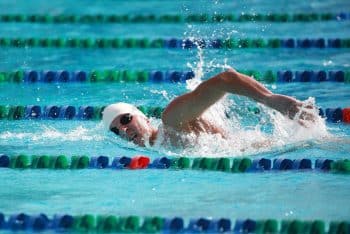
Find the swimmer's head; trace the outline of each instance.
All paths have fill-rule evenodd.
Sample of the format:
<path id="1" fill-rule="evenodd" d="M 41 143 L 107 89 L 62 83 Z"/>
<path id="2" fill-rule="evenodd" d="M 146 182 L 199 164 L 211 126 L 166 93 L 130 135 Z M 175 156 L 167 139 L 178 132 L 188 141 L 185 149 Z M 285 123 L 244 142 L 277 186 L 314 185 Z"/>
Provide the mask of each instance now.
<path id="1" fill-rule="evenodd" d="M 154 131 L 154 129 L 150 123 L 149 119 L 138 109 L 134 106 L 130 104 L 120 102 L 118 103 L 112 104 L 106 107 L 103 112 L 103 116 L 102 120 L 106 129 L 107 129 L 122 137 L 123 138 L 133 142 L 138 145 L 143 146 L 149 143 L 149 139 Z"/>

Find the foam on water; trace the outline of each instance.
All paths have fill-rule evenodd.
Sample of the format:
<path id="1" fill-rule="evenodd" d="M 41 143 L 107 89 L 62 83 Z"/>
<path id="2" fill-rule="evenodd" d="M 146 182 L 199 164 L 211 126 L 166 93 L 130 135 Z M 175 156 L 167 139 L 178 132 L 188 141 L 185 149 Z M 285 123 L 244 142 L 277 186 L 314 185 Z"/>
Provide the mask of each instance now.
<path id="1" fill-rule="evenodd" d="M 43 125 L 38 129 L 33 132 L 24 132 L 6 131 L 0 134 L 0 139 L 7 140 L 29 140 L 35 144 L 42 143 L 49 141 L 55 140 L 62 141 L 101 141 L 105 139 L 104 135 L 96 134 L 92 134 L 96 132 L 96 129 L 89 129 L 81 125 L 67 131 L 63 130 L 50 126 Z M 96 128 L 101 128 L 100 126 Z"/>

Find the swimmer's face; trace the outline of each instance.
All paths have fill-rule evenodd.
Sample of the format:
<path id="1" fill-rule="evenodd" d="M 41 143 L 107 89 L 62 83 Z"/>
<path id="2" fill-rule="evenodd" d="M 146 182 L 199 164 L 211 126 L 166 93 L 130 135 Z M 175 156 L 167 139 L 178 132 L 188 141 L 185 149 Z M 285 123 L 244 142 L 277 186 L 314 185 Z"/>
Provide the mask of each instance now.
<path id="1" fill-rule="evenodd" d="M 149 120 L 143 116 L 138 115 L 124 114 L 116 117 L 113 121 L 110 126 L 110 130 L 121 137 L 127 140 L 131 141 L 136 144 L 143 147 L 145 146 L 145 142 L 149 138 L 145 136 L 150 136 L 152 133 L 152 127 L 150 124 Z"/>

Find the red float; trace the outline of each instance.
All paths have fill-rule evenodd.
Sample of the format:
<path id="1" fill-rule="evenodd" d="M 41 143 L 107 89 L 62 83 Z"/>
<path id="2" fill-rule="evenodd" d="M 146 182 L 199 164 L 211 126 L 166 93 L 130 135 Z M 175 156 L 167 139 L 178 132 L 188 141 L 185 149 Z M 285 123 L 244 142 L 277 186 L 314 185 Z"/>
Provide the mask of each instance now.
<path id="1" fill-rule="evenodd" d="M 344 108 L 343 111 L 343 122 L 348 123 L 350 123 L 350 108 Z"/>
<path id="2" fill-rule="evenodd" d="M 142 156 L 137 156 L 133 158 L 132 159 L 128 167 L 128 168 L 133 169 L 142 169 L 147 168 L 150 162 L 150 159 L 148 157 Z"/>

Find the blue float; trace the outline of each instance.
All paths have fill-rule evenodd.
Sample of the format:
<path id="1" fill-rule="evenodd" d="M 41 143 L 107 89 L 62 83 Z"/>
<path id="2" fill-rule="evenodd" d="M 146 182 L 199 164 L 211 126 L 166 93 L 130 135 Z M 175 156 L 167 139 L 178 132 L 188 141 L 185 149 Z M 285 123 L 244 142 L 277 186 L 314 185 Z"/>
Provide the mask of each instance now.
<path id="1" fill-rule="evenodd" d="M 72 228 L 74 223 L 74 217 L 70 215 L 55 215 L 53 219 L 53 229 L 59 230 L 64 230 Z"/>
<path id="2" fill-rule="evenodd" d="M 312 40 L 312 47 L 319 48 L 325 48 L 326 46 L 326 42 L 324 38 L 318 38 L 320 39 L 316 39 Z"/>
<path id="3" fill-rule="evenodd" d="M 48 228 L 50 223 L 50 221 L 46 215 L 44 214 L 40 214 L 40 215 L 32 217 L 31 218 L 31 228 L 35 231 L 42 231 Z"/>
<path id="4" fill-rule="evenodd" d="M 198 220 L 194 219 L 190 220 L 190 222 L 188 228 L 190 231 L 195 232 L 214 232 L 215 230 L 215 226 L 216 226 L 214 221 L 209 219 L 203 218 L 199 218 Z"/>
<path id="5" fill-rule="evenodd" d="M 184 41 L 183 39 L 182 46 L 184 49 L 190 49 L 196 47 L 193 41 L 189 39 L 185 39 Z"/>
<path id="6" fill-rule="evenodd" d="M 0 157 L 0 167 L 5 167 L 5 168 L 9 167 L 10 162 L 10 158 L 6 155 L 5 154 L 1 154 Z"/>
<path id="7" fill-rule="evenodd" d="M 278 170 L 289 170 L 293 168 L 293 161 L 289 159 L 279 158 L 277 159 L 275 159 L 273 163 L 273 169 Z"/>
<path id="8" fill-rule="evenodd" d="M 0 212 L 0 229 L 6 228 L 5 227 L 5 218 L 4 214 Z"/>
<path id="9" fill-rule="evenodd" d="M 130 164 L 132 159 L 129 157 L 124 156 L 122 157 L 116 157 L 113 159 L 111 167 L 117 169 L 122 169 L 128 167 Z"/>
<path id="10" fill-rule="evenodd" d="M 243 232 L 246 233 L 253 233 L 255 231 L 256 227 L 256 221 L 250 219 L 246 219 L 243 223 L 242 228 Z"/>
<path id="11" fill-rule="evenodd" d="M 309 39 L 298 39 L 297 42 L 297 47 L 302 48 L 311 48 L 313 45 L 312 41 Z"/>
<path id="12" fill-rule="evenodd" d="M 231 221 L 230 219 L 222 218 L 217 221 L 217 231 L 220 232 L 227 232 L 231 231 Z"/>
<path id="13" fill-rule="evenodd" d="M 216 40 L 212 40 L 210 44 L 211 47 L 217 49 L 219 49 L 223 47 L 223 43 L 222 40 L 218 39 L 214 39 Z"/>
<path id="14" fill-rule="evenodd" d="M 337 39 L 328 39 L 328 48 L 341 48 L 341 41 L 338 37 Z"/>
<path id="15" fill-rule="evenodd" d="M 195 39 L 194 43 L 197 47 L 201 48 L 205 48 L 207 43 L 206 43 L 204 39 Z"/>
<path id="16" fill-rule="evenodd" d="M 176 217 L 172 219 L 165 219 L 164 225 L 164 229 L 167 231 L 174 232 L 180 232 L 184 230 L 184 220 L 180 217 Z"/>
<path id="17" fill-rule="evenodd" d="M 334 123 L 342 121 L 343 113 L 341 108 L 328 108 L 327 107 L 326 112 L 327 121 L 333 122 Z"/>
<path id="18" fill-rule="evenodd" d="M 57 80 L 57 72 L 53 71 L 43 71 L 42 74 L 42 79 L 43 81 L 49 83 L 58 81 Z"/>
<path id="19" fill-rule="evenodd" d="M 282 39 L 281 43 L 282 47 L 287 48 L 295 48 L 295 40 L 292 38 L 288 38 L 290 39 Z"/>
<path id="20" fill-rule="evenodd" d="M 78 112 L 77 117 L 82 120 L 88 120 L 93 118 L 94 110 L 95 109 L 91 106 L 80 106 Z"/>
<path id="21" fill-rule="evenodd" d="M 32 83 L 40 81 L 41 77 L 39 73 L 39 72 L 32 70 L 34 71 L 26 71 L 24 74 L 24 81 L 27 82 Z"/>
<path id="22" fill-rule="evenodd" d="M 172 38 L 165 41 L 165 43 L 166 47 L 169 48 L 177 48 L 181 47 L 182 42 L 175 38 Z"/>
<path id="23" fill-rule="evenodd" d="M 57 119 L 59 117 L 60 107 L 52 105 L 48 106 L 45 106 L 44 109 L 44 117 L 50 119 Z"/>
<path id="24" fill-rule="evenodd" d="M 338 20 L 346 20 L 348 16 L 347 15 L 346 13 L 342 12 L 338 14 L 337 14 L 335 19 Z"/>
<path id="25" fill-rule="evenodd" d="M 107 168 L 109 165 L 109 158 L 106 156 L 99 156 L 97 159 L 97 165 L 95 165 L 99 168 Z"/>
<path id="26" fill-rule="evenodd" d="M 297 159 L 293 161 L 293 166 L 292 164 L 293 169 L 312 169 L 312 163 L 310 159 Z"/>
<path id="27" fill-rule="evenodd" d="M 30 106 L 26 106 L 25 111 L 25 118 L 28 119 L 33 119 L 40 118 L 41 116 L 41 107 L 36 105 L 28 105 Z"/>
<path id="28" fill-rule="evenodd" d="M 195 73 L 192 71 L 187 71 L 189 72 L 185 72 L 183 76 L 184 81 L 191 79 L 195 77 Z"/>
<path id="29" fill-rule="evenodd" d="M 271 165 L 272 163 L 270 159 L 262 158 L 258 159 L 255 159 L 253 160 L 251 168 L 249 168 L 249 170 L 256 171 L 270 170 L 271 169 Z"/>
<path id="30" fill-rule="evenodd" d="M 330 71 L 329 74 L 329 79 L 330 81 L 339 82 L 344 82 L 345 80 L 345 75 L 344 71 Z"/>
<path id="31" fill-rule="evenodd" d="M 244 220 L 237 219 L 234 226 L 233 231 L 235 233 L 242 233 Z"/>
<path id="32" fill-rule="evenodd" d="M 181 82 L 182 80 L 183 74 L 182 72 L 174 71 L 170 71 L 169 73 L 168 71 L 167 78 L 169 81 L 170 82 Z"/>
<path id="33" fill-rule="evenodd" d="M 280 82 L 292 82 L 294 78 L 293 72 L 288 70 L 286 71 L 278 71 L 277 76 L 277 81 Z"/>
<path id="34" fill-rule="evenodd" d="M 74 81 L 80 82 L 84 82 L 86 81 L 88 76 L 86 72 L 84 71 L 77 71 L 75 72 L 74 73 Z"/>
<path id="35" fill-rule="evenodd" d="M 57 78 L 59 82 L 70 82 L 71 80 L 71 73 L 67 71 L 63 70 L 64 71 L 58 71 L 56 74 Z"/>
<path id="36" fill-rule="evenodd" d="M 60 108 L 59 117 L 61 119 L 67 119 L 69 120 L 74 118 L 76 114 L 76 108 L 73 106 L 63 106 Z"/>
<path id="37" fill-rule="evenodd" d="M 8 225 L 11 230 L 16 231 L 21 230 L 25 230 L 29 229 L 30 225 L 30 216 L 26 214 L 22 213 L 14 215 L 11 215 L 8 221 Z"/>
<path id="38" fill-rule="evenodd" d="M 149 168 L 164 169 L 168 169 L 170 167 L 171 161 L 171 160 L 166 157 L 160 157 L 162 158 L 158 158 L 154 159 L 154 160 L 149 166 Z"/>
<path id="39" fill-rule="evenodd" d="M 320 70 L 322 71 L 313 72 L 313 76 L 311 77 L 311 81 L 314 82 L 323 82 L 328 80 L 327 73 L 327 72 Z"/>
<path id="40" fill-rule="evenodd" d="M 101 156 L 97 157 L 92 157 L 90 161 L 89 167 L 92 168 L 102 169 L 110 167 L 109 166 L 109 158 L 106 156 Z"/>
<path id="41" fill-rule="evenodd" d="M 163 82 L 164 80 L 164 73 L 160 71 L 152 71 L 150 74 L 151 81 L 156 82 Z"/>
<path id="42" fill-rule="evenodd" d="M 247 220 L 236 220 L 235 225 L 233 231 L 235 233 L 253 233 L 255 231 L 256 227 L 256 221 L 249 219 L 245 219 Z"/>
<path id="43" fill-rule="evenodd" d="M 301 82 L 309 82 L 313 79 L 312 78 L 314 75 L 312 71 L 298 71 L 295 73 L 295 77 L 296 81 Z"/>
<path id="44" fill-rule="evenodd" d="M 331 169 L 331 163 L 335 160 L 325 159 L 317 159 L 315 162 L 315 168 L 317 169 L 326 170 L 326 171 Z"/>

